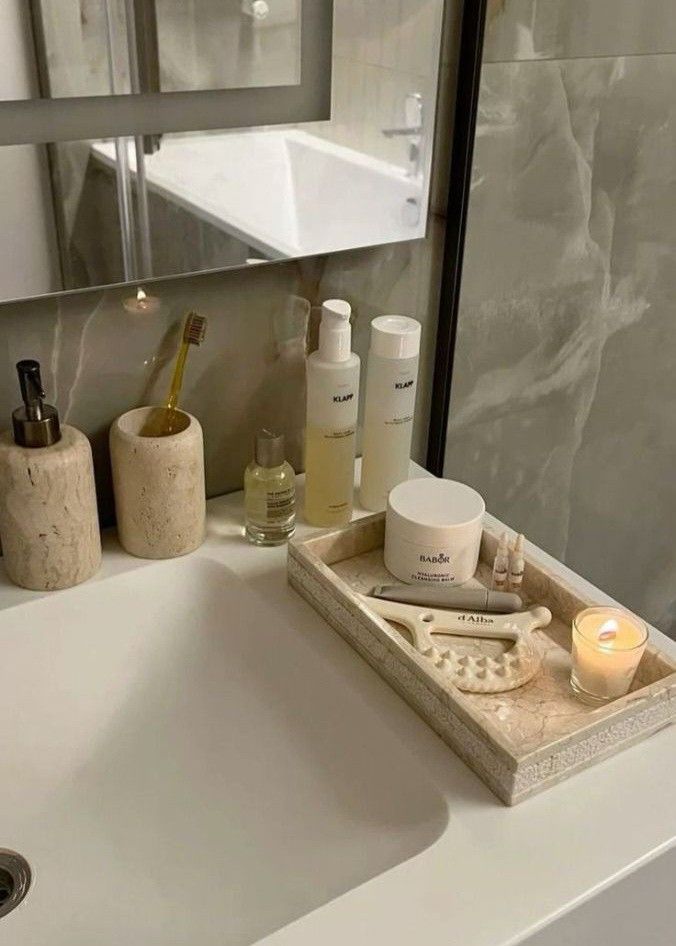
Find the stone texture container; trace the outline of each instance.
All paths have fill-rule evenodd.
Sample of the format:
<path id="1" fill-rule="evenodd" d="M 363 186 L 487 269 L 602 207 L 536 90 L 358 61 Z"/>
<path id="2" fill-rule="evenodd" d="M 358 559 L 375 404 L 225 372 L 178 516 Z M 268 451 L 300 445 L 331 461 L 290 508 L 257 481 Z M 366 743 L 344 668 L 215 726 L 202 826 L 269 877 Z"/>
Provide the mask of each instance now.
<path id="1" fill-rule="evenodd" d="M 91 447 L 86 436 L 73 427 L 63 424 L 59 441 L 48 447 L 28 448 L 17 445 L 10 431 L 0 434 L 0 531 L 5 568 L 11 580 L 19 586 L 36 591 L 48 591 L 67 588 L 85 581 L 97 572 L 101 563 L 101 548 Z"/>
<path id="2" fill-rule="evenodd" d="M 143 407 L 125 413 L 113 423 L 110 433 L 110 446 L 118 532 L 121 544 L 127 552 L 140 558 L 165 559 L 181 556 L 198 548 L 204 540 L 206 507 L 203 438 L 201 425 L 193 416 L 181 411 L 175 411 L 176 433 L 160 437 L 144 435 L 144 431 L 164 408 Z"/>
<path id="3" fill-rule="evenodd" d="M 526 608 L 539 604 L 548 607 L 554 616 L 550 625 L 532 632 L 542 656 L 542 665 L 536 676 L 519 688 L 499 693 L 467 693 L 458 689 L 447 672 L 414 646 L 409 636 L 371 610 L 363 598 L 374 586 L 394 581 L 384 564 L 382 551 L 386 516 L 378 514 L 308 539 L 292 539 L 289 545 L 288 580 L 455 751 L 507 805 L 514 804 L 635 743 L 676 720 L 676 662 L 650 642 L 646 648 L 629 693 L 597 708 L 578 702 L 570 685 L 572 618 L 583 609 L 602 603 L 577 592 L 557 570 L 528 553 L 521 594 Z M 473 586 L 490 587 L 493 562 L 500 534 L 484 525 L 479 564 Z M 474 644 L 487 656 L 496 656 L 495 640 Z M 458 640 L 446 634 L 443 646 L 459 647 Z"/>

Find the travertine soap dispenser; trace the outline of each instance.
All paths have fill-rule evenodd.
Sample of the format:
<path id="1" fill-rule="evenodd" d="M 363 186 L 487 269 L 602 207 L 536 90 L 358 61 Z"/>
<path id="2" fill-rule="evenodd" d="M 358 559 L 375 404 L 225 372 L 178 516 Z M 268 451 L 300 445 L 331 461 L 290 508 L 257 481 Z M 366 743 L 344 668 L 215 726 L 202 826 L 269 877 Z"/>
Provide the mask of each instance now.
<path id="1" fill-rule="evenodd" d="M 38 361 L 26 360 L 18 363 L 17 368 L 24 405 L 13 412 L 13 430 L 0 434 L 0 536 L 6 571 L 13 582 L 25 588 L 44 591 L 66 588 L 87 580 L 101 565 L 101 549 L 91 448 L 88 439 L 76 428 L 60 425 L 57 409 L 45 403 Z"/>

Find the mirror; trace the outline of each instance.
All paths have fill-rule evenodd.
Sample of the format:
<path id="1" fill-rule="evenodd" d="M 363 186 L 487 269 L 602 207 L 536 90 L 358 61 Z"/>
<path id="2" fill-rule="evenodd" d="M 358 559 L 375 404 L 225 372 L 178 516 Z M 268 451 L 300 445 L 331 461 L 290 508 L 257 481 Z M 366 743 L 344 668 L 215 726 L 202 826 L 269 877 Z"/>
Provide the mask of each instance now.
<path id="1" fill-rule="evenodd" d="M 167 92 L 293 85 L 300 82 L 302 0 L 32 0 L 32 25 L 42 96 L 57 97 L 126 94 L 134 92 Z"/>
<path id="2" fill-rule="evenodd" d="M 0 234 L 11 248 L 0 265 L 0 300 L 128 282 L 144 286 L 150 279 L 300 257 L 424 237 L 426 229 L 443 0 L 335 0 L 333 7 L 332 63 L 322 54 L 321 70 L 332 75 L 330 120 L 176 133 L 168 129 L 164 107 L 163 133 L 40 143 L 35 137 L 10 138 L 26 142 L 0 147 L 0 179 L 3 190 Z M 201 92 L 199 88 L 218 81 L 297 81 L 299 28 L 312 8 L 309 0 L 266 0 L 271 14 L 289 16 L 273 26 L 247 25 L 259 53 L 272 35 L 288 37 L 271 59 L 266 76 L 251 67 L 247 78 L 237 77 L 231 57 L 223 55 L 220 72 L 207 69 L 208 57 L 193 55 L 202 41 L 215 54 L 220 44 L 216 30 L 210 47 L 205 38 L 215 8 L 227 11 L 241 26 L 232 43 L 241 48 L 242 0 L 156 0 L 159 44 L 177 51 L 185 38 L 184 72 L 162 73 L 164 83 L 194 82 L 186 94 L 194 104 L 206 95 L 243 95 L 242 115 L 258 91 Z M 51 29 L 64 29 L 70 18 L 54 13 L 75 7 L 75 23 L 89 30 L 90 49 L 99 49 L 102 9 L 112 3 L 118 17 L 133 8 L 132 0 L 35 0 L 44 11 L 52 9 Z M 103 76 L 102 61 L 111 76 L 114 57 L 93 55 L 86 69 L 77 61 L 66 69 L 52 56 L 52 81 L 72 75 Z M 65 127 L 77 127 L 78 115 L 52 99 L 45 104 L 60 113 L 50 118 L 56 139 Z M 136 97 L 146 103 L 172 101 L 172 107 L 186 109 L 171 94 Z M 102 116 L 107 103 L 130 102 L 135 96 L 98 99 Z M 162 39 L 172 22 L 177 25 L 171 39 Z M 118 72 L 124 85 L 131 73 Z M 182 120 L 172 127 L 192 127 Z M 92 19 L 81 22 L 85 10 Z M 99 95 L 110 92 L 100 84 Z"/>

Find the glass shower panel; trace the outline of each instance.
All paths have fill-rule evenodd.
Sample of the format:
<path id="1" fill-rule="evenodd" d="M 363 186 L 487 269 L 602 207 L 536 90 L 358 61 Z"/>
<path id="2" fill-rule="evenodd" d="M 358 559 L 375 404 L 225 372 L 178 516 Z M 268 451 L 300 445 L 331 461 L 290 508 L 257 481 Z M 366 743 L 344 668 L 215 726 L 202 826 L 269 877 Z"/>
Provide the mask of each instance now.
<path id="1" fill-rule="evenodd" d="M 38 53 L 38 66 L 43 95 L 56 98 L 61 97 L 121 94 L 130 93 L 129 62 L 125 5 L 124 0 L 34 0 L 33 25 Z M 124 49 L 124 55 L 117 56 L 114 74 L 110 70 L 109 49 L 111 42 L 116 49 Z"/>
<path id="2" fill-rule="evenodd" d="M 110 142 L 116 156 L 112 166 L 115 182 L 106 192 L 113 197 L 115 210 L 104 201 L 106 221 L 99 220 L 100 232 L 114 232 L 116 216 L 118 252 L 112 252 L 110 235 L 106 242 L 111 262 L 110 267 L 102 267 L 101 260 L 93 260 L 81 241 L 91 223 L 83 223 L 82 195 L 91 191 L 92 142 L 83 141 L 50 146 L 53 191 L 64 288 L 74 288 L 87 283 L 91 270 L 106 271 L 107 281 L 130 281 L 154 275 L 144 154 L 157 149 L 157 138 L 134 138 L 121 137 Z M 43 76 L 52 95 L 73 95 L 97 93 L 119 95 L 142 91 L 135 0 L 83 0 L 71 1 L 41 0 L 42 26 L 46 45 L 52 43 L 48 76 Z M 70 58 L 67 40 L 74 54 Z"/>
<path id="3" fill-rule="evenodd" d="M 217 152 L 223 136 L 167 136 L 163 138 L 161 148 L 153 155 L 142 154 L 141 164 L 137 164 L 140 139 L 128 138 L 53 143 L 49 146 L 63 285 L 57 288 L 74 289 L 132 281 L 142 285 L 146 279 L 244 265 L 249 258 L 273 258 L 274 251 L 248 239 L 225 216 L 219 220 L 210 201 L 208 187 L 191 191 L 177 185 L 191 180 L 184 168 L 197 169 L 199 184 L 202 149 L 205 161 L 210 164 L 211 142 Z"/>
<path id="4" fill-rule="evenodd" d="M 444 474 L 477 487 L 495 515 L 676 639 L 676 555 L 673 538 L 676 492 L 674 484 L 676 395 L 671 381 L 676 350 L 676 280 L 672 269 L 676 248 L 676 55 L 670 52 L 676 41 L 676 6 L 647 0 L 642 5 L 618 0 L 575 0 L 568 3 L 498 1 L 490 5 L 484 53 L 492 55 L 508 34 L 519 41 L 501 49 L 512 61 L 483 62 L 455 348 Z M 538 58 L 532 50 L 565 58 Z"/>

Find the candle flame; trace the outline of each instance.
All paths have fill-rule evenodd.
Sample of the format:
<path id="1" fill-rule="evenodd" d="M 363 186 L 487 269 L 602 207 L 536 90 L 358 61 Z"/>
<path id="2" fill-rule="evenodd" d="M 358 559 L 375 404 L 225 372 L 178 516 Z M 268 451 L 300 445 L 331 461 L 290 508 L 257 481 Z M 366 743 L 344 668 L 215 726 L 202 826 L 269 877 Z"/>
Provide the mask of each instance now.
<path id="1" fill-rule="evenodd" d="M 139 287 L 137 291 L 137 301 L 140 302 L 144 301 L 147 297 L 147 295 L 143 288 Z"/>
<path id="2" fill-rule="evenodd" d="M 612 618 L 605 621 L 598 630 L 598 641 L 603 642 L 613 640 L 616 638 L 619 626 L 615 619 Z"/>

